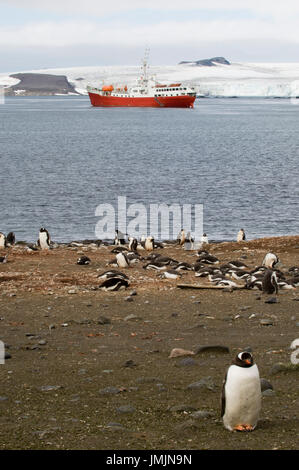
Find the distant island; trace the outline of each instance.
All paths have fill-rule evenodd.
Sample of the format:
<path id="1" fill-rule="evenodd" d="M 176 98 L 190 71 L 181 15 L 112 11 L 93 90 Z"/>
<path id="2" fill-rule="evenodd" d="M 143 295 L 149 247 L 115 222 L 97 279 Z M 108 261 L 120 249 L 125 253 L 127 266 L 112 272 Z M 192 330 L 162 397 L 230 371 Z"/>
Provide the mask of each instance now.
<path id="1" fill-rule="evenodd" d="M 20 95 L 22 96 L 41 95 L 74 94 L 78 94 L 74 87 L 70 84 L 66 76 L 62 75 L 58 75 L 34 73 L 17 73 L 9 76 L 11 77 L 20 80 L 20 82 L 5 89 L 5 94 L 8 96 L 16 96 Z"/>
<path id="2" fill-rule="evenodd" d="M 203 59 L 195 61 L 183 61 L 179 62 L 179 65 L 184 65 L 188 64 L 196 66 L 208 66 L 210 67 L 219 65 L 217 64 L 226 65 L 230 65 L 230 62 L 226 59 L 223 57 L 212 57 L 214 58 L 207 59 Z"/>

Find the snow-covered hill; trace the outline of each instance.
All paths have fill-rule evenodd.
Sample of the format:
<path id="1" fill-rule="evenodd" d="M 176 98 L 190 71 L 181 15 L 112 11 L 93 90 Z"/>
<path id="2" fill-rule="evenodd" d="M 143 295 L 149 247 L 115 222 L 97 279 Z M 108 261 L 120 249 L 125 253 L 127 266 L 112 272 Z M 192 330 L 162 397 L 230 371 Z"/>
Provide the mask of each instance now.
<path id="1" fill-rule="evenodd" d="M 220 64 L 214 67 L 200 66 L 195 66 L 191 64 L 184 64 L 172 66 L 150 66 L 150 74 L 155 75 L 157 80 L 162 83 L 177 82 L 183 82 L 196 87 L 198 94 L 207 96 L 240 97 L 281 97 L 285 98 L 299 96 L 299 63 L 233 63 L 229 65 Z M 86 94 L 86 85 L 100 86 L 103 82 L 129 86 L 134 84 L 136 79 L 140 74 L 141 68 L 137 66 L 96 66 L 92 67 L 82 67 L 47 69 L 21 71 L 60 75 L 66 75 L 69 81 L 80 94 Z M 12 79 L 9 74 L 0 74 L 0 86 L 8 87 L 18 83 L 17 79 Z"/>

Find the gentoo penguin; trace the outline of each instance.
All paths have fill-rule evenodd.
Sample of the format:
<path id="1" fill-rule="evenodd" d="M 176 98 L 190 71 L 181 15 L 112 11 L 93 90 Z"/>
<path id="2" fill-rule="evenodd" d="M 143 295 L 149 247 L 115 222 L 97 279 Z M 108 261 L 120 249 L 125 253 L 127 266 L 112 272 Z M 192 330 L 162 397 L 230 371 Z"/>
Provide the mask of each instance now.
<path id="1" fill-rule="evenodd" d="M 181 277 L 182 275 L 182 274 L 178 272 L 174 269 L 169 269 L 167 270 L 161 274 L 159 274 L 159 277 L 167 279 L 177 279 Z"/>
<path id="2" fill-rule="evenodd" d="M 184 230 L 183 227 L 178 235 L 178 241 L 180 246 L 183 246 L 186 240 L 186 235 Z"/>
<path id="3" fill-rule="evenodd" d="M 125 237 L 123 233 L 119 230 L 115 230 L 115 235 L 114 244 L 117 245 L 124 245 L 125 243 Z"/>
<path id="4" fill-rule="evenodd" d="M 153 251 L 154 249 L 154 238 L 150 236 L 146 238 L 145 243 L 145 249 L 148 251 Z"/>
<path id="5" fill-rule="evenodd" d="M 7 244 L 6 241 L 6 237 L 1 231 L 0 234 L 0 249 L 6 248 Z"/>
<path id="6" fill-rule="evenodd" d="M 279 262 L 279 258 L 273 253 L 267 253 L 263 260 L 262 265 L 266 267 L 271 269 L 272 268 Z"/>
<path id="7" fill-rule="evenodd" d="M 246 240 L 246 237 L 245 232 L 243 228 L 241 228 L 238 233 L 237 236 L 237 242 L 240 242 Z"/>
<path id="8" fill-rule="evenodd" d="M 202 244 L 207 244 L 209 243 L 207 234 L 205 233 L 203 233 L 202 237 L 201 235 L 201 240 L 200 240 Z"/>
<path id="9" fill-rule="evenodd" d="M 99 287 L 99 289 L 102 289 L 106 291 L 117 291 L 120 289 L 126 288 L 130 285 L 129 281 L 121 277 L 113 277 L 105 280 L 104 281 Z"/>
<path id="10" fill-rule="evenodd" d="M 26 250 L 29 252 L 33 252 L 36 251 L 34 252 L 38 251 L 38 249 L 36 245 L 32 243 L 28 243 L 26 246 Z"/>
<path id="11" fill-rule="evenodd" d="M 97 276 L 100 279 L 104 279 L 102 280 L 108 279 L 114 277 L 116 277 L 126 279 L 128 280 L 129 279 L 128 276 L 123 273 L 119 271 L 113 270 L 109 270 L 102 273 Z"/>
<path id="12" fill-rule="evenodd" d="M 163 270 L 167 268 L 167 265 L 164 263 L 163 262 L 159 262 L 159 257 L 157 261 L 150 262 L 143 266 L 143 269 L 152 270 Z"/>
<path id="13" fill-rule="evenodd" d="M 39 238 L 37 243 L 40 248 L 44 250 L 45 249 L 50 249 L 50 236 L 48 231 L 43 227 L 40 230 L 39 234 Z"/>
<path id="14" fill-rule="evenodd" d="M 130 263 L 125 253 L 121 252 L 116 255 L 116 259 L 117 265 L 121 268 L 128 268 L 130 265 Z"/>
<path id="15" fill-rule="evenodd" d="M 221 415 L 225 428 L 231 431 L 253 431 L 257 424 L 261 407 L 261 388 L 259 372 L 256 364 L 254 364 L 253 358 L 250 352 L 241 352 L 236 357 L 227 371 L 225 379 L 223 383 L 221 402 Z"/>
<path id="16" fill-rule="evenodd" d="M 208 255 L 204 255 L 199 256 L 198 261 L 205 264 L 219 264 L 219 259 L 214 256 L 209 254 Z"/>
<path id="17" fill-rule="evenodd" d="M 90 258 L 86 257 L 88 256 L 83 256 L 79 258 L 78 257 L 77 264 L 80 265 L 89 265 L 91 261 Z"/>
<path id="18" fill-rule="evenodd" d="M 267 294 L 273 294 L 273 293 L 277 294 L 278 292 L 278 287 L 277 276 L 276 272 L 271 270 L 272 269 L 268 269 L 265 273 L 263 278 L 262 281 L 262 291 Z"/>
<path id="19" fill-rule="evenodd" d="M 13 232 L 9 232 L 6 237 L 6 241 L 9 246 L 13 246 L 15 243 L 15 234 Z"/>
<path id="20" fill-rule="evenodd" d="M 245 269 L 249 267 L 243 262 L 236 260 L 232 260 L 234 261 L 230 261 L 226 264 L 230 267 L 240 269 Z"/>
<path id="21" fill-rule="evenodd" d="M 193 270 L 193 266 L 190 264 L 186 262 L 179 262 L 175 268 L 176 269 L 180 271 L 181 270 L 186 270 L 191 271 Z"/>
<path id="22" fill-rule="evenodd" d="M 129 250 L 131 251 L 135 251 L 137 250 L 138 242 L 136 238 L 130 237 L 129 238 Z"/>

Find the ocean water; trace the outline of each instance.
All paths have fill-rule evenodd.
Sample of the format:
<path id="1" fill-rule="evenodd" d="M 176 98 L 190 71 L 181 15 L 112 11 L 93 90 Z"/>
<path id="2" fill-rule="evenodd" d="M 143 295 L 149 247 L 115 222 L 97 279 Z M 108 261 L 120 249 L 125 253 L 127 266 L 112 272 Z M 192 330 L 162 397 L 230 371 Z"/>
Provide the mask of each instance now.
<path id="1" fill-rule="evenodd" d="M 239 228 L 244 227 L 248 239 L 269 236 L 299 234 L 299 108 L 288 100 L 270 99 L 197 99 L 194 109 L 108 108 L 91 108 L 88 97 L 58 97 L 8 97 L 0 107 L 0 181 L 1 195 L 0 232 L 14 231 L 18 240 L 36 241 L 40 226 L 46 226 L 53 240 L 58 242 L 96 238 L 95 229 L 99 219 L 95 212 L 98 204 L 109 203 L 117 209 L 118 196 L 125 196 L 128 204 L 141 203 L 148 207 L 153 203 L 203 204 L 203 229 L 212 240 L 233 240 Z"/>

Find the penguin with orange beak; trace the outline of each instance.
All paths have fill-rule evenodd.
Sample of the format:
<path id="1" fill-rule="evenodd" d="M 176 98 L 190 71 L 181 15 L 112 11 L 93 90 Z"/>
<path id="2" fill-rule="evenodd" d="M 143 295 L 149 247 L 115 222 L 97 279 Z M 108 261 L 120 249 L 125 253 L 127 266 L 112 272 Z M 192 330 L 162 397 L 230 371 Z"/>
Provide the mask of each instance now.
<path id="1" fill-rule="evenodd" d="M 261 406 L 261 386 L 258 368 L 254 362 L 251 352 L 243 351 L 236 356 L 231 366 L 229 367 L 223 384 L 221 402 L 222 406 L 221 413 L 223 420 L 224 427 L 231 431 L 253 431 L 257 424 L 259 417 Z"/>

